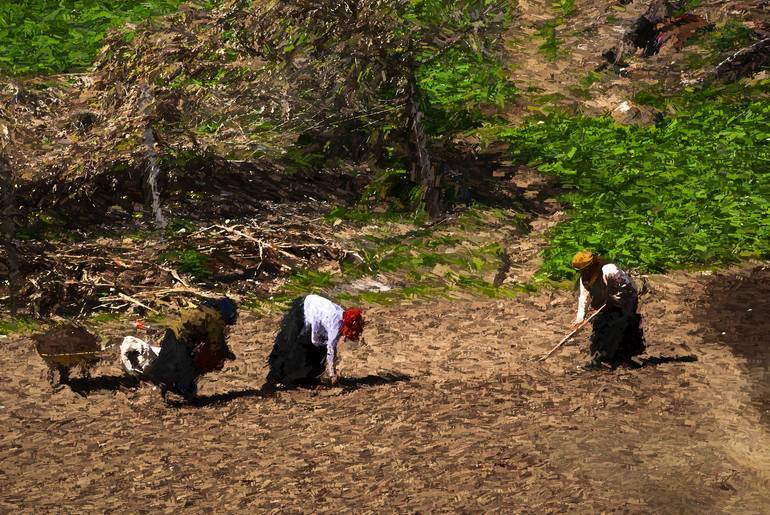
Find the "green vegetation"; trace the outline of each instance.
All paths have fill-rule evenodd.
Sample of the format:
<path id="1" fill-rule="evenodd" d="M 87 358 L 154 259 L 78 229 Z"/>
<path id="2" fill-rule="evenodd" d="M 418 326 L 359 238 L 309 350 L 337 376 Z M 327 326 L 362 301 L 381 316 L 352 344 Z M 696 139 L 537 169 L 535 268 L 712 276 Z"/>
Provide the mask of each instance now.
<path id="1" fill-rule="evenodd" d="M 695 68 L 715 65 L 732 52 L 748 46 L 757 38 L 756 34 L 744 24 L 735 20 L 729 20 L 709 29 L 702 29 L 687 41 L 687 45 L 697 45 L 698 52 L 687 55 L 688 66 Z"/>
<path id="2" fill-rule="evenodd" d="M 568 266 L 572 254 L 579 249 L 596 250 L 622 265 L 645 271 L 658 271 L 698 264 L 713 265 L 730 263 L 743 258 L 770 256 L 770 105 L 764 97 L 769 88 L 767 84 L 752 93 L 738 85 L 689 94 L 667 103 L 678 114 L 648 128 L 621 126 L 609 119 L 554 115 L 531 121 L 521 129 L 509 129 L 500 134 L 511 142 L 513 154 L 519 161 L 533 163 L 541 172 L 558 175 L 567 191 L 562 200 L 571 207 L 569 219 L 555 228 L 551 235 L 552 246 L 546 251 L 543 272 L 553 278 L 571 277 L 573 273 Z"/>
<path id="3" fill-rule="evenodd" d="M 183 0 L 146 0 L 139 2 L 131 0 L 17 0 L 0 2 L 0 68 L 13 74 L 56 73 L 86 69 L 91 65 L 101 46 L 104 36 L 108 29 L 130 23 L 141 22 L 151 17 L 175 11 Z"/>
<path id="4" fill-rule="evenodd" d="M 6 318 L 4 319 L 0 319 L 0 335 L 8 335 L 14 333 L 27 333 L 36 331 L 39 327 L 39 324 L 33 320 L 25 318 Z"/>
<path id="5" fill-rule="evenodd" d="M 578 97 L 582 99 L 587 100 L 591 98 L 590 91 L 590 87 L 595 83 L 601 81 L 601 75 L 597 72 L 591 70 L 585 77 L 580 80 L 578 84 L 569 90 Z"/>
<path id="6" fill-rule="evenodd" d="M 502 66 L 497 61 L 478 53 L 470 52 L 465 48 L 452 48 L 434 59 L 426 59 L 426 64 L 420 65 L 417 72 L 418 83 L 426 98 L 426 128 L 433 135 L 443 135 L 479 126 L 485 118 L 481 111 L 482 106 L 491 104 L 501 107 L 507 102 L 515 98 L 517 90 L 507 78 Z"/>
<path id="7" fill-rule="evenodd" d="M 331 272 L 322 272 L 311 270 L 305 270 L 292 275 L 282 288 L 282 293 L 292 298 L 309 293 L 319 293 L 320 291 L 333 285 Z"/>
<path id="8" fill-rule="evenodd" d="M 538 36 L 544 39 L 544 41 L 539 47 L 539 51 L 549 60 L 557 60 L 562 55 L 556 32 L 557 20 L 549 20 L 540 27 L 537 32 Z"/>
<path id="9" fill-rule="evenodd" d="M 554 61 L 562 57 L 567 52 L 561 48 L 556 29 L 559 26 L 565 24 L 568 18 L 574 15 L 576 12 L 575 0 L 553 0 L 550 7 L 556 12 L 557 17 L 541 24 L 535 34 L 544 40 L 538 49 L 549 61 Z"/>
<path id="10" fill-rule="evenodd" d="M 559 13 L 564 18 L 568 17 L 573 16 L 576 12 L 575 0 L 553 0 L 552 5 L 553 9 Z"/>
<path id="11" fill-rule="evenodd" d="M 28 215 L 15 234 L 18 239 L 25 240 L 48 241 L 58 241 L 66 239 L 72 236 L 66 229 L 62 220 L 52 213 L 39 210 L 35 210 Z"/>
<path id="12" fill-rule="evenodd" d="M 406 31 L 422 32 L 421 38 L 425 39 L 415 61 L 417 68 L 415 74 L 426 113 L 426 128 L 432 135 L 441 136 L 479 126 L 484 119 L 481 109 L 484 105 L 502 106 L 516 96 L 517 91 L 513 84 L 508 80 L 497 56 L 496 25 L 508 23 L 513 15 L 513 2 L 486 0 L 467 0 L 460 2 L 449 0 L 413 0 L 408 8 L 400 17 Z M 439 28 L 442 34 L 441 39 L 456 42 L 438 45 L 430 40 Z M 476 35 L 469 38 L 468 32 Z"/>
<path id="13" fill-rule="evenodd" d="M 213 275 L 208 256 L 194 249 L 184 249 L 180 250 L 174 250 L 162 253 L 158 258 L 162 261 L 167 261 L 172 263 L 181 271 L 189 274 L 197 279 L 208 279 Z"/>
<path id="14" fill-rule="evenodd" d="M 723 24 L 718 25 L 714 30 L 709 33 L 705 39 L 705 46 L 713 52 L 725 52 L 742 48 L 751 44 L 755 37 L 753 32 L 741 22 L 734 20 L 729 20 Z"/>

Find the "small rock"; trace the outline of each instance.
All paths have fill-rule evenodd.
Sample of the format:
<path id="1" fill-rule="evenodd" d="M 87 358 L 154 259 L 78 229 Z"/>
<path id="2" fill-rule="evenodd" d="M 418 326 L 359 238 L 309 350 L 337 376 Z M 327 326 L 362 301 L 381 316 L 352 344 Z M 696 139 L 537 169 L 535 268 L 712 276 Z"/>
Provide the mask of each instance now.
<path id="1" fill-rule="evenodd" d="M 637 105 L 627 101 L 622 101 L 611 113 L 612 118 L 618 123 L 626 125 L 634 125 L 639 126 L 652 125 L 661 119 L 662 115 L 658 110 L 650 106 L 641 105 Z"/>

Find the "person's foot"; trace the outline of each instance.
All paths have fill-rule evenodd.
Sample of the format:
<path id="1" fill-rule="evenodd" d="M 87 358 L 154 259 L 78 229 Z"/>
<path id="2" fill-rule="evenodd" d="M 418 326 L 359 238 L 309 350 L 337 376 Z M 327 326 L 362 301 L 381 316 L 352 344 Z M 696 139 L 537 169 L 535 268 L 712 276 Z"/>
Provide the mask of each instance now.
<path id="1" fill-rule="evenodd" d="M 603 368 L 601 363 L 595 360 L 590 360 L 582 366 L 583 369 L 588 370 L 599 370 Z"/>
<path id="2" fill-rule="evenodd" d="M 278 389 L 278 385 L 272 382 L 265 382 L 262 387 L 261 389 L 263 394 L 266 395 L 273 395 L 276 393 Z"/>

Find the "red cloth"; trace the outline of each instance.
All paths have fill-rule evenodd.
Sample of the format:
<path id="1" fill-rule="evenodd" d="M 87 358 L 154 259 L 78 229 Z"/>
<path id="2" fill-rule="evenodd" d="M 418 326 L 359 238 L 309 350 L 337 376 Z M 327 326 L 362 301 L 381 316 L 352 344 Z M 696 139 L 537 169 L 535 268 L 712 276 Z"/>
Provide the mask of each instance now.
<path id="1" fill-rule="evenodd" d="M 363 330 L 364 322 L 361 309 L 355 308 L 349 308 L 343 312 L 343 322 L 341 330 L 342 335 L 353 340 L 358 340 Z"/>
<path id="2" fill-rule="evenodd" d="M 220 348 L 216 352 L 211 344 L 203 344 L 195 356 L 193 360 L 194 365 L 200 374 L 204 374 L 209 372 L 221 370 L 224 366 L 227 355 L 226 349 Z"/>

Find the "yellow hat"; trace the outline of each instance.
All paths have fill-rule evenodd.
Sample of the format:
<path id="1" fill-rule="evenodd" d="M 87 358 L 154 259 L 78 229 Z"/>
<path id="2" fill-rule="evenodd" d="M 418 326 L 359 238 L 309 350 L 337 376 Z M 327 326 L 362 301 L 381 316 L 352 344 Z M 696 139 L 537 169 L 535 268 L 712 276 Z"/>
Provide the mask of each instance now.
<path id="1" fill-rule="evenodd" d="M 598 261 L 598 255 L 591 252 L 581 251 L 576 253 L 572 260 L 571 265 L 574 268 L 578 270 L 582 270 L 595 263 Z"/>

